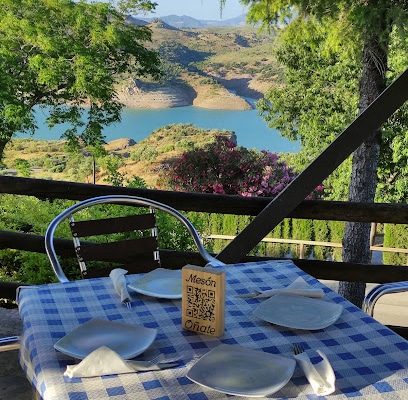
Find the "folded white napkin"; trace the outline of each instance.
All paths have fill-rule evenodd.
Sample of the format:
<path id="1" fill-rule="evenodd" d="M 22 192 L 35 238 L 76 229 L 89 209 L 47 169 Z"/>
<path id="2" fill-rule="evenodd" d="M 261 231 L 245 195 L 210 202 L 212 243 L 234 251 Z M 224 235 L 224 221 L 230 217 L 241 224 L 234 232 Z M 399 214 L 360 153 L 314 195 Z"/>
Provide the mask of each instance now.
<path id="1" fill-rule="evenodd" d="M 293 356 L 298 362 L 314 391 L 316 395 L 323 396 L 331 394 L 335 391 L 335 375 L 329 361 L 324 353 L 319 350 L 315 350 L 320 356 L 323 359 L 315 364 L 314 365 L 306 352 L 303 352 Z"/>
<path id="2" fill-rule="evenodd" d="M 101 346 L 92 352 L 78 364 L 74 365 L 68 365 L 63 375 L 72 378 L 77 378 L 96 377 L 106 375 L 121 374 L 132 373 L 140 371 L 150 371 L 173 367 L 175 363 L 165 363 L 160 365 L 154 364 L 150 361 L 141 361 L 125 360 L 118 354 L 107 346 Z"/>
<path id="3" fill-rule="evenodd" d="M 133 368 L 115 352 L 106 346 L 102 346 L 92 352 L 77 365 L 68 365 L 64 375 L 70 378 L 76 378 L 91 377 L 115 374 L 119 374 L 135 372 Z"/>
<path id="4" fill-rule="evenodd" d="M 116 291 L 120 297 L 122 302 L 127 301 L 131 302 L 131 299 L 127 289 L 125 274 L 129 271 L 120 268 L 116 268 L 111 271 L 109 275 L 113 283 L 114 287 Z"/>
<path id="5" fill-rule="evenodd" d="M 303 296 L 308 297 L 320 298 L 324 296 L 324 293 L 323 289 L 311 287 L 302 277 L 298 277 L 292 284 L 285 288 L 281 288 L 273 289 L 262 291 L 256 291 L 253 297 L 256 298 L 267 298 L 279 293 L 285 293 L 299 295 Z"/>

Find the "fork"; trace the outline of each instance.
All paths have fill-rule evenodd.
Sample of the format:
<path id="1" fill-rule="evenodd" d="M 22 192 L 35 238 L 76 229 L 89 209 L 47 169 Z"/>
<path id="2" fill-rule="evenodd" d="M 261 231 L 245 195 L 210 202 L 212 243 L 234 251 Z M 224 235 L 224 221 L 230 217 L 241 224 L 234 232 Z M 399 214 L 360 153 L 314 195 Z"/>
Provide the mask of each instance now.
<path id="1" fill-rule="evenodd" d="M 131 310 L 132 308 L 131 302 L 127 300 L 126 300 L 122 302 L 124 303 L 123 304 L 126 306 L 128 310 Z"/>
<path id="2" fill-rule="evenodd" d="M 298 355 L 304 352 L 304 347 L 300 344 L 296 344 L 296 343 L 292 345 L 294 354 L 297 355 Z"/>

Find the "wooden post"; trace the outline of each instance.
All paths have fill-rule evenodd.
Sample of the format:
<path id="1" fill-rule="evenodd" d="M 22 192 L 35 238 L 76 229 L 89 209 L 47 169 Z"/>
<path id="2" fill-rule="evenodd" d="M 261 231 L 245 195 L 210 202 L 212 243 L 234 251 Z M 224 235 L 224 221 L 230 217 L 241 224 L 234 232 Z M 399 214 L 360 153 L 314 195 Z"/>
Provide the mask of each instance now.
<path id="1" fill-rule="evenodd" d="M 370 248 L 375 245 L 375 240 L 377 228 L 377 223 L 373 222 L 372 224 L 371 222 L 370 237 Z M 371 251 L 370 254 L 370 259 L 372 259 L 373 251 Z"/>
<path id="2" fill-rule="evenodd" d="M 301 243 L 300 246 L 300 256 L 299 254 L 300 259 L 304 259 L 305 257 L 305 247 L 304 243 Z"/>

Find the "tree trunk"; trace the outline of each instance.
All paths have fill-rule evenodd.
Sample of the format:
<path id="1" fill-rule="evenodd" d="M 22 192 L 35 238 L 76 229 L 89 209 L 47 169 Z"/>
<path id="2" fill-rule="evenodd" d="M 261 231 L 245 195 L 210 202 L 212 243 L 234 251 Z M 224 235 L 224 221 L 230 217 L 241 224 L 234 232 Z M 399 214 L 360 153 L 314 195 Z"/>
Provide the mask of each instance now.
<path id="1" fill-rule="evenodd" d="M 359 92 L 360 97 L 359 104 L 359 113 L 364 111 L 386 87 L 385 73 L 387 69 L 387 40 L 382 36 L 380 41 L 380 35 L 384 35 L 385 29 L 380 29 L 376 32 L 367 34 L 363 50 L 362 67 L 362 73 Z M 377 168 L 380 150 L 381 138 L 381 129 L 377 129 L 354 153 L 352 160 L 352 170 L 349 189 L 348 202 L 374 202 L 377 183 Z M 367 264 L 371 263 L 370 244 L 370 223 L 347 222 L 343 239 L 343 250 L 342 257 L 344 262 L 351 262 Z M 356 305 L 361 307 L 365 292 L 365 283 L 359 283 L 339 282 L 339 293 Z"/>
<path id="2" fill-rule="evenodd" d="M 0 140 L 0 162 L 4 157 L 4 150 L 7 144 L 10 140 L 11 139 L 10 137 L 6 137 L 6 135 L 1 135 Z"/>

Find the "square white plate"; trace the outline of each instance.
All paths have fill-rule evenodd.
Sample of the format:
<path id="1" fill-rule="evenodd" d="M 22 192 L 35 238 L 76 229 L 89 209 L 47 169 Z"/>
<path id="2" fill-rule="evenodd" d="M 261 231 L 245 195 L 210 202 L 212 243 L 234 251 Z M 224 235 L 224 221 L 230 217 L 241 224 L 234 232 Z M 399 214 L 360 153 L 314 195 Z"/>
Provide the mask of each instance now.
<path id="1" fill-rule="evenodd" d="M 315 298 L 310 298 L 303 296 L 281 293 L 271 297 L 263 302 L 254 310 L 253 314 L 262 319 L 268 322 L 287 327 L 296 329 L 313 330 L 324 329 L 337 321 L 343 310 L 343 306 L 339 304 L 324 300 Z"/>
<path id="2" fill-rule="evenodd" d="M 82 359 L 101 346 L 106 346 L 117 353 L 124 359 L 130 359 L 144 352 L 153 342 L 157 334 L 157 330 L 152 328 L 99 319 L 92 319 L 70 332 L 53 345 L 55 349 L 75 358 Z"/>
<path id="3" fill-rule="evenodd" d="M 158 268 L 139 277 L 128 285 L 129 288 L 139 293 L 160 298 L 177 299 L 182 297 L 182 273 L 181 269 L 175 270 L 171 270 L 162 268 Z"/>
<path id="4" fill-rule="evenodd" d="M 213 389 L 230 395 L 254 397 L 262 397 L 274 393 L 283 387 L 289 381 L 293 374 L 296 363 L 294 359 L 279 356 L 256 350 L 248 349 L 238 346 L 222 344 L 204 355 L 191 367 L 186 376 L 192 381 L 205 387 Z"/>

